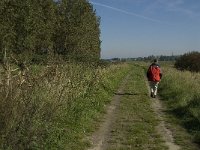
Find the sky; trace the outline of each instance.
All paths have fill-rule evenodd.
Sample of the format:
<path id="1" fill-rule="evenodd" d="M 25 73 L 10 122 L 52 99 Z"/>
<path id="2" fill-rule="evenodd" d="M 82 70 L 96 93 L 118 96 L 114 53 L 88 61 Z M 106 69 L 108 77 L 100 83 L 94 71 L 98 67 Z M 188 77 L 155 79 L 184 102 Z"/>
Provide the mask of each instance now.
<path id="1" fill-rule="evenodd" d="M 93 7 L 96 12 L 97 16 L 101 17 L 101 23 L 100 27 L 101 31 L 101 37 L 102 42 L 101 47 L 101 58 L 105 59 L 118 57 L 119 58 L 125 58 L 146 57 L 152 55 L 158 56 L 159 55 L 180 55 L 190 51 L 200 51 L 200 0 L 89 0 Z"/>

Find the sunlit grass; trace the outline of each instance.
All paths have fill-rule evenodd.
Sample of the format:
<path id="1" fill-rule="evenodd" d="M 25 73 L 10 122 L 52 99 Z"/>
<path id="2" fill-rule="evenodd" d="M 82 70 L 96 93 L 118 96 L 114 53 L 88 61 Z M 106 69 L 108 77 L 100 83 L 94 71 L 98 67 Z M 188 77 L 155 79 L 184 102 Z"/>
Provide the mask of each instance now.
<path id="1" fill-rule="evenodd" d="M 164 67 L 163 69 L 163 73 L 164 75 L 160 85 L 160 94 L 163 100 L 166 102 L 169 112 L 175 115 L 176 117 L 180 119 L 181 123 L 180 123 L 192 136 L 193 134 L 193 141 L 199 143 L 200 139 L 200 86 L 200 74 L 198 73 L 192 73 L 188 71 L 179 71 L 171 67 Z"/>
<path id="2" fill-rule="evenodd" d="M 0 94 L 1 98 L 0 103 L 0 131 L 1 135 L 0 142 L 0 148 L 5 150 L 8 149 L 78 149 L 83 150 L 88 144 L 87 140 L 83 140 L 95 127 L 94 122 L 103 111 L 106 104 L 110 102 L 112 96 L 121 79 L 128 70 L 129 69 L 128 65 L 124 64 L 110 65 L 106 67 L 102 66 L 95 67 L 91 65 L 78 63 L 68 63 L 61 65 L 39 66 L 40 65 L 30 66 L 29 69 L 23 77 L 26 80 L 22 83 L 20 82 L 21 76 L 16 72 L 14 73 L 1 69 L 1 77 Z M 8 78 L 6 78 L 9 74 L 9 84 L 7 84 Z"/>
<path id="3" fill-rule="evenodd" d="M 113 124 L 111 135 L 109 142 L 108 150 L 145 150 L 149 149 L 160 150 L 165 150 L 168 148 L 164 144 L 164 142 L 161 137 L 156 131 L 156 127 L 159 123 L 159 122 L 155 115 L 151 106 L 151 102 L 145 80 L 144 75 L 144 71 L 142 67 L 140 62 L 139 64 L 132 64 L 132 69 L 131 69 L 127 84 L 124 88 L 124 93 L 128 93 L 130 94 L 125 94 L 121 96 L 121 101 L 119 107 L 116 111 L 117 111 L 117 116 L 116 120 Z"/>

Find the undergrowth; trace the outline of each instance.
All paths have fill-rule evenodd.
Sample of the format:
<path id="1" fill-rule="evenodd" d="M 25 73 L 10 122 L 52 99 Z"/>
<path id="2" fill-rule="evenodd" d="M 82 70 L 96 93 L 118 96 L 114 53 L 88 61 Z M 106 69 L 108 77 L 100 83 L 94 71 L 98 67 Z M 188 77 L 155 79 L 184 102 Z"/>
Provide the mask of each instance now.
<path id="1" fill-rule="evenodd" d="M 94 122 L 104 110 L 106 104 L 110 102 L 112 96 L 120 81 L 129 69 L 128 65 L 124 64 L 110 65 L 106 67 L 102 66 L 95 66 L 77 63 L 67 63 L 65 64 L 44 66 L 36 65 L 29 66 L 29 69 L 22 73 L 18 70 L 11 70 L 12 65 L 8 64 L 6 69 L 1 68 L 0 95 L 1 98 L 0 103 L 0 148 L 4 150 L 21 149 L 19 150 L 28 149 L 55 149 L 82 150 L 86 148 L 89 144 L 85 137 L 95 128 Z"/>

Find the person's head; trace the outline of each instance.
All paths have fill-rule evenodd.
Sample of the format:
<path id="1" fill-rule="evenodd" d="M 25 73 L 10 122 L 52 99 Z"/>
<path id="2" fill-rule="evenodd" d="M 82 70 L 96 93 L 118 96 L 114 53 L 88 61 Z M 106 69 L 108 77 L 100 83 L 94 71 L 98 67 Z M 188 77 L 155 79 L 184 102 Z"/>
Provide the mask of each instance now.
<path id="1" fill-rule="evenodd" d="M 153 63 L 154 61 L 154 63 L 158 63 L 158 59 L 154 59 Z"/>

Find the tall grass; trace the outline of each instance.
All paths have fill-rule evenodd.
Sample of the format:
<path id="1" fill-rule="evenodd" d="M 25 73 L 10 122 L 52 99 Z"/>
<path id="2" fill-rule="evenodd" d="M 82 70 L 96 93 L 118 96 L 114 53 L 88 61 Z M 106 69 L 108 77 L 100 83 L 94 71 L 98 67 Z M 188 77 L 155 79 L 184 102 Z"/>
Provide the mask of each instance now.
<path id="1" fill-rule="evenodd" d="M 181 123 L 188 131 L 190 133 L 195 136 L 194 137 L 194 141 L 198 143 L 200 143 L 200 74 L 198 73 L 192 73 L 188 71 L 179 71 L 171 67 L 164 67 L 163 69 L 164 75 L 162 81 L 160 85 L 160 93 L 164 100 L 166 100 L 171 112 L 177 116 L 181 121 Z"/>
<path id="2" fill-rule="evenodd" d="M 11 149 L 82 149 L 87 146 L 88 142 L 84 139 L 93 128 L 94 130 L 94 121 L 103 111 L 105 106 L 110 100 L 114 90 L 117 86 L 121 79 L 128 70 L 128 65 L 124 64 L 112 65 L 105 67 L 94 67 L 91 65 L 71 63 L 61 65 L 41 66 L 37 65 L 31 66 L 24 75 L 19 74 L 18 71 L 12 72 L 8 69 L 4 71 L 1 68 L 0 101 L 0 148 L 4 150 Z"/>

